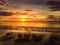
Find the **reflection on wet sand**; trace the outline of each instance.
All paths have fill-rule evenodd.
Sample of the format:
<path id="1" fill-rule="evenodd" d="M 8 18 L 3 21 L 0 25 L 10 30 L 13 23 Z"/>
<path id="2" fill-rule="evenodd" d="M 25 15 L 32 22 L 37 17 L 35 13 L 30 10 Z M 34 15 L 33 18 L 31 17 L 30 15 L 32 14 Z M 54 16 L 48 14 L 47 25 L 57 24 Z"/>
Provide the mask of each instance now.
<path id="1" fill-rule="evenodd" d="M 60 26 L 59 28 L 60 24 L 55 24 L 57 23 L 52 24 L 50 21 L 50 23 L 44 22 L 45 23 L 41 22 L 0 22 L 1 23 L 0 26 L 0 44 L 3 45 L 60 45 L 59 41 L 60 43 L 60 37 L 59 39 L 60 36 L 60 32 L 59 34 L 60 30 Z M 56 27 L 56 25 L 57 25 L 57 26 Z"/>
<path id="2" fill-rule="evenodd" d="M 0 21 L 0 25 L 12 26 L 13 27 L 17 26 L 21 26 L 34 27 L 56 27 L 60 28 L 60 23 L 58 22 L 30 22 L 20 21 L 22 22 L 18 21 L 10 21 L 12 22 L 8 21 L 2 21 L 1 23 Z"/>

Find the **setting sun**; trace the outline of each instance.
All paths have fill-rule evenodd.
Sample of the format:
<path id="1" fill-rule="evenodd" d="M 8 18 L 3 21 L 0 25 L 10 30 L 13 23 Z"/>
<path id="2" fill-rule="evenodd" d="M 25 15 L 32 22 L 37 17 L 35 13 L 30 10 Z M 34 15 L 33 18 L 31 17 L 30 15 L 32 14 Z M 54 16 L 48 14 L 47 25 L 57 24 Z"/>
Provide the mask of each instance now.
<path id="1" fill-rule="evenodd" d="M 24 18 L 22 18 L 21 21 L 23 21 L 23 22 L 27 20 Z"/>

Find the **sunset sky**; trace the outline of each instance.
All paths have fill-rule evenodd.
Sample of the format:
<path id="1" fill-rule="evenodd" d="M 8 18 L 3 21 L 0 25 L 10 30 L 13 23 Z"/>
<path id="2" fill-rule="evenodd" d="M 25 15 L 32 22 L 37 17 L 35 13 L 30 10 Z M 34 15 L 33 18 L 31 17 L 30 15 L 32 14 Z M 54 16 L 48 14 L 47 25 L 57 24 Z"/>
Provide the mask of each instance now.
<path id="1" fill-rule="evenodd" d="M 7 12 L 27 12 L 27 13 L 30 13 L 34 15 L 56 15 L 56 16 L 60 16 L 60 0 L 0 0 L 0 14 L 2 10 L 3 12 L 6 12 L 7 11 Z M 50 9 L 50 6 L 53 6 L 54 8 L 53 9 Z M 51 4 L 48 2 L 53 1 L 53 4 Z M 57 3 L 55 4 L 54 1 L 56 2 L 59 2 L 58 4 Z M 29 11 L 26 11 L 26 10 L 29 10 Z M 55 7 L 54 6 L 55 6 Z"/>

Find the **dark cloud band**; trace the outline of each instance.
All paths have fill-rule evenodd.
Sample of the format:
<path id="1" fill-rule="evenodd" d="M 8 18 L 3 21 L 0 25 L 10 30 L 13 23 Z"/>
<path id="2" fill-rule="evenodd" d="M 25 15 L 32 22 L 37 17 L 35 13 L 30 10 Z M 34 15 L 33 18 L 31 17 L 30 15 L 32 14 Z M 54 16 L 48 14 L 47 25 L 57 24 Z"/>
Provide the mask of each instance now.
<path id="1" fill-rule="evenodd" d="M 0 0 L 0 5 L 4 5 L 6 2 L 4 0 Z"/>
<path id="2" fill-rule="evenodd" d="M 12 12 L 0 12 L 0 16 L 11 16 L 12 14 Z"/>
<path id="3" fill-rule="evenodd" d="M 51 10 L 52 11 L 60 11 L 60 1 L 49 1 L 48 0 L 47 5 L 49 5 L 49 7 Z"/>

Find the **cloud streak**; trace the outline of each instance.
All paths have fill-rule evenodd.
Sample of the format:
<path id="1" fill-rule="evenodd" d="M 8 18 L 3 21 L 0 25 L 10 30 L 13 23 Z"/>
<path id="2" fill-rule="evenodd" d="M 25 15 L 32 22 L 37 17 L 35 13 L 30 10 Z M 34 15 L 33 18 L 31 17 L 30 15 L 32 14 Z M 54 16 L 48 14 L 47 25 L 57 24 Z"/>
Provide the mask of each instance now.
<path id="1" fill-rule="evenodd" d="M 60 11 L 60 1 L 49 1 L 48 0 L 47 5 L 49 5 L 49 7 L 51 10 L 52 11 Z"/>
<path id="2" fill-rule="evenodd" d="M 0 12 L 2 9 L 4 13 L 4 11 L 7 12 L 11 12 L 9 11 L 14 12 L 24 12 L 25 10 L 23 9 L 30 9 L 33 10 L 31 11 L 29 12 L 31 12 L 34 11 L 33 12 L 43 13 L 45 13 L 43 14 L 48 13 L 48 16 L 50 12 L 53 12 L 60 11 L 60 0 L 2 0 L 4 1 L 5 1 L 5 2 L 4 6 L 1 6 L 0 8 Z M 27 11 L 28 13 L 29 11 Z M 2 2 L 1 0 L 0 1 Z M 51 3 L 51 1 L 52 1 L 52 2 Z M 51 8 L 51 6 L 52 6 L 52 7 Z M 2 7 L 4 8 L 1 8 Z"/>
<path id="3" fill-rule="evenodd" d="M 6 2 L 4 0 L 0 0 L 0 5 L 4 5 Z"/>
<path id="4" fill-rule="evenodd" d="M 0 16 L 11 16 L 12 14 L 12 12 L 0 12 Z"/>

